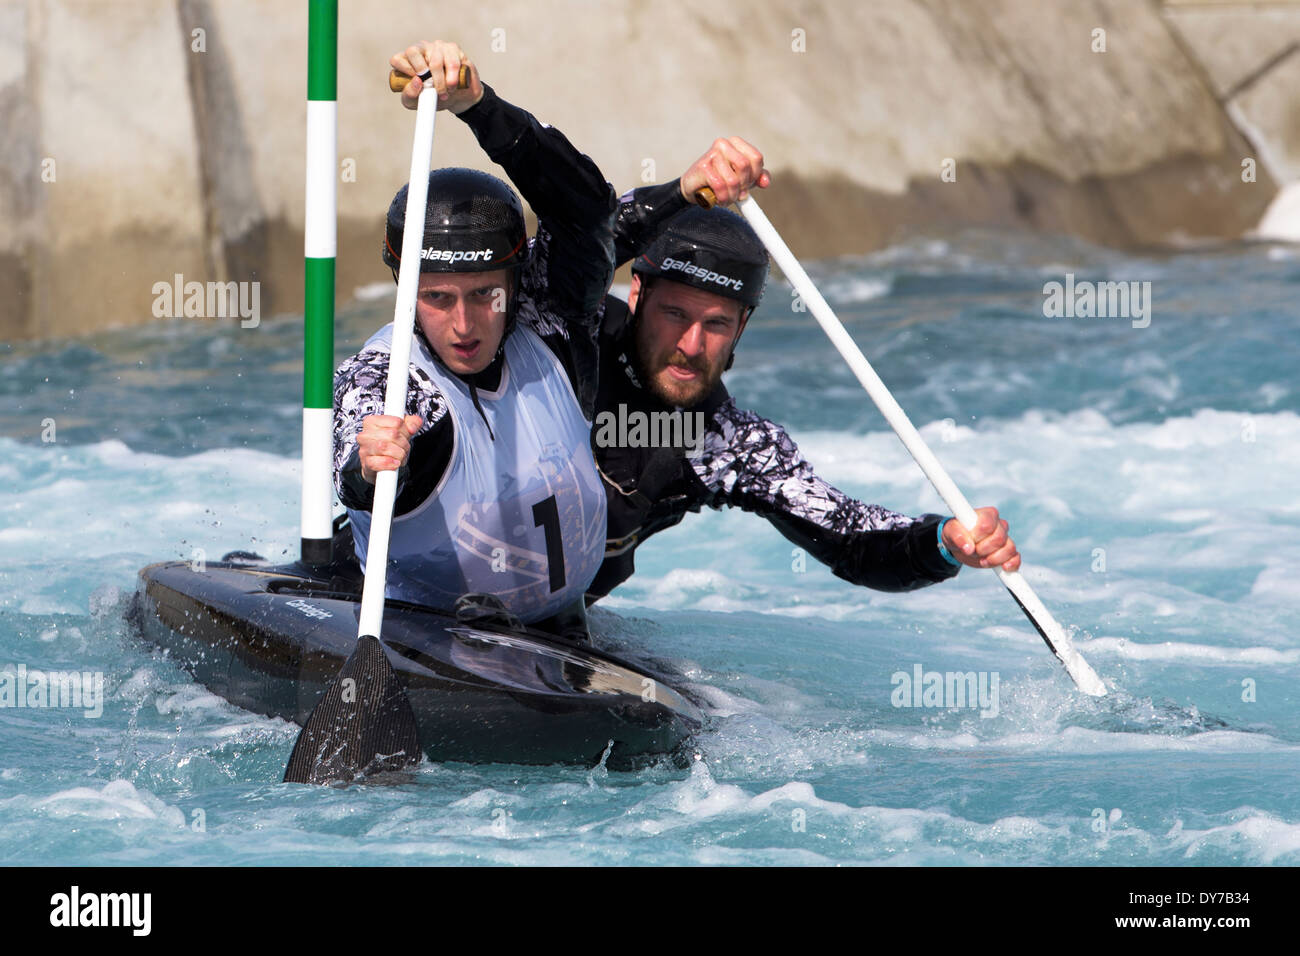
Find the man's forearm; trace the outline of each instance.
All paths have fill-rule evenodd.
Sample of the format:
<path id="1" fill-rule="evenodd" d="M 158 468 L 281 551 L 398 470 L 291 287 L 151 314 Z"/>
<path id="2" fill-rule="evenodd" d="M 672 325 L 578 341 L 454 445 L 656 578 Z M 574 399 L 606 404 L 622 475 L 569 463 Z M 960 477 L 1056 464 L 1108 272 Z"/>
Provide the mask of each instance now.
<path id="1" fill-rule="evenodd" d="M 449 464 L 454 444 L 453 421 L 449 415 L 438 420 L 429 429 L 422 431 L 412 439 L 409 457 L 398 471 L 397 493 L 394 506 L 394 516 L 401 516 L 419 507 L 439 484 Z M 336 489 L 340 501 L 345 507 L 357 510 L 370 511 L 373 507 L 374 484 L 363 473 L 357 446 L 354 440 L 337 471 Z"/>
<path id="2" fill-rule="evenodd" d="M 343 506 L 357 510 L 371 510 L 374 484 L 365 480 L 359 455 L 358 439 L 367 417 L 383 414 L 389 355 L 384 349 L 364 349 L 343 363 L 336 374 L 334 389 L 333 453 L 336 493 Z M 413 509 L 423 497 L 411 503 L 411 495 L 419 496 L 421 488 L 434 488 L 449 458 L 452 442 L 452 421 L 446 401 L 426 373 L 413 366 L 407 392 L 407 414 L 420 416 L 424 423 L 422 430 L 411 439 L 410 458 L 399 472 L 398 491 L 395 513 L 399 515 Z"/>
<path id="3" fill-rule="evenodd" d="M 618 267 L 634 259 L 654 238 L 662 226 L 669 218 L 689 205 L 680 190 L 680 180 L 675 178 L 672 182 L 638 188 L 623 195 L 616 210 L 614 224 L 615 263 Z"/>
<path id="4" fill-rule="evenodd" d="M 484 83 L 484 96 L 477 104 L 459 115 L 467 124 L 488 156 L 503 167 L 512 182 L 539 218 L 590 226 L 606 223 L 614 208 L 615 197 L 611 188 L 594 162 L 574 147 L 562 133 L 553 127 L 545 127 L 526 111 L 504 100 Z"/>
<path id="5" fill-rule="evenodd" d="M 359 457 L 358 447 L 354 442 L 336 472 L 336 490 L 340 503 L 350 510 L 371 511 L 373 507 L 374 483 L 366 479 Z M 406 476 L 406 468 L 399 469 L 398 484 L 400 490 Z"/>
<path id="6" fill-rule="evenodd" d="M 544 300 L 543 307 L 567 324 L 589 325 L 611 282 L 614 270 L 612 220 L 616 200 L 612 189 L 592 160 L 577 150 L 558 130 L 542 126 L 531 114 L 504 101 L 485 85 L 483 99 L 461 114 L 490 158 L 503 166 L 513 183 L 538 216 L 538 234 L 525 280 Z"/>
<path id="7" fill-rule="evenodd" d="M 912 524 L 902 528 L 842 533 L 830 531 L 807 520 L 784 514 L 769 515 L 769 520 L 789 540 L 829 567 L 837 576 L 853 584 L 890 592 L 908 591 L 946 580 L 956 575 L 960 566 L 946 560 L 938 550 L 937 529 L 943 518 L 936 515 L 923 515 Z"/>

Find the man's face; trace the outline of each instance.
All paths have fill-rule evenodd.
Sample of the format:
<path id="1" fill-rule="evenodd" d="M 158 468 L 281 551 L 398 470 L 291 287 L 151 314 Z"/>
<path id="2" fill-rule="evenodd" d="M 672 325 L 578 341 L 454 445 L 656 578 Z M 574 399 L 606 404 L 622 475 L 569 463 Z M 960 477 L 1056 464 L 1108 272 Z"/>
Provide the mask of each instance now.
<path id="1" fill-rule="evenodd" d="M 482 371 L 491 363 L 503 336 L 506 318 L 508 269 L 481 273 L 421 273 L 417 303 L 417 319 L 426 338 L 444 364 L 456 374 L 472 374 Z"/>
<path id="2" fill-rule="evenodd" d="M 642 285 L 641 277 L 634 275 L 628 305 L 635 311 L 639 302 L 635 341 L 639 370 L 652 394 L 669 406 L 687 408 L 703 400 L 718 384 L 741 328 L 742 303 L 680 283 L 658 278 L 647 288 Z"/>

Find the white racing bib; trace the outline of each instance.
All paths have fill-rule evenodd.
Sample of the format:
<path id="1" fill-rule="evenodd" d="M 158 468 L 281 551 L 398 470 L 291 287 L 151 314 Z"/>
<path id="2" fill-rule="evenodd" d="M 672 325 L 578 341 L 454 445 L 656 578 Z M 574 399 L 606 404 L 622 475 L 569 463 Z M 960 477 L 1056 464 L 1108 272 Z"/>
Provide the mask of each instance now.
<path id="1" fill-rule="evenodd" d="M 419 335 L 413 341 L 412 362 L 428 374 L 446 398 L 453 421 L 454 445 L 450 462 L 437 488 L 414 511 L 394 519 L 390 542 L 386 597 L 446 609 L 467 591 L 494 594 L 526 624 L 549 616 L 582 598 L 603 560 L 606 526 L 606 497 L 590 447 L 590 430 L 561 363 L 534 332 L 520 324 L 507 339 L 501 381 L 496 392 L 477 391 L 494 438 L 472 401 L 468 386 L 435 360 Z M 372 514 L 349 509 L 358 559 L 364 567 Z M 374 334 L 364 347 L 390 349 L 392 324 Z"/>

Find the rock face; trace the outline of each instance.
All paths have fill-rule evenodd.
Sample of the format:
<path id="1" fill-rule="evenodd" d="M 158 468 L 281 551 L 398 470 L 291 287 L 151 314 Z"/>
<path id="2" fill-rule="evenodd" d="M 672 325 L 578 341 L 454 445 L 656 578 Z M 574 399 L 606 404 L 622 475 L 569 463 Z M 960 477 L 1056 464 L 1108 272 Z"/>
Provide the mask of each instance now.
<path id="1" fill-rule="evenodd" d="M 701 26 L 696 3 L 614 4 L 577 0 L 441 7 L 435 24 L 424 0 L 392 0 L 378 19 L 367 4 L 339 4 L 339 299 L 361 285 L 390 278 L 378 255 L 383 212 L 406 173 L 413 118 L 385 88 L 386 60 L 393 51 L 433 32 L 460 42 L 500 93 L 556 126 L 593 157 L 618 189 L 673 178 L 718 135 L 740 134 L 763 148 L 776 183 L 762 200 L 797 254 L 814 257 L 866 251 L 892 242 L 905 230 L 987 223 L 1066 233 L 1115 246 L 1241 236 L 1255 225 L 1281 185 L 1300 176 L 1300 133 L 1290 108 L 1300 75 L 1300 12 L 1248 6 L 1053 0 L 885 0 L 877 3 L 717 0 L 718 25 Z M 0 0 L 0 340 L 53 337 L 154 320 L 156 282 L 259 281 L 262 315 L 301 309 L 306 45 L 306 4 L 270 4 L 262 0 Z M 435 162 L 492 169 L 459 121 L 440 115 Z M 84 67 L 57 69 L 67 51 L 96 51 Z"/>

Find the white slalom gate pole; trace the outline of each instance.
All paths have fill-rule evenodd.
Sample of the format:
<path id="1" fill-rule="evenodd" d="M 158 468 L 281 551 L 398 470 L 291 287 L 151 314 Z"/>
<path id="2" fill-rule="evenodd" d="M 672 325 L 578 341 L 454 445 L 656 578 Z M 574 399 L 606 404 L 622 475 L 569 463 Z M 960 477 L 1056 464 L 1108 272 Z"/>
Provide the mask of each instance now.
<path id="1" fill-rule="evenodd" d="M 958 521 L 969 530 L 978 522 L 976 513 L 921 437 L 906 415 L 814 285 L 805 271 L 752 197 L 739 201 L 739 207 L 774 259 L 907 449 Z M 1019 572 L 1008 572 L 999 567 L 995 572 L 1081 691 L 1093 696 L 1103 696 L 1107 693 L 1103 682 L 1074 647 L 1068 635 L 1045 607 Z"/>

